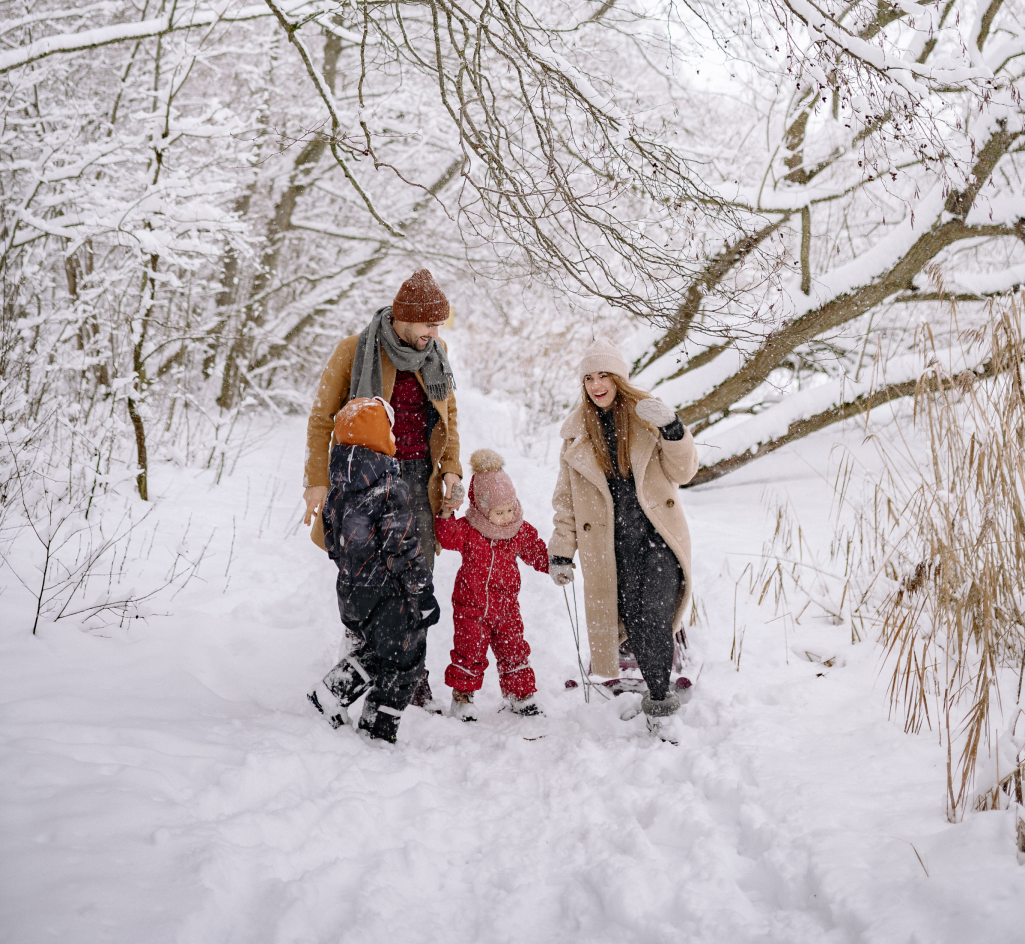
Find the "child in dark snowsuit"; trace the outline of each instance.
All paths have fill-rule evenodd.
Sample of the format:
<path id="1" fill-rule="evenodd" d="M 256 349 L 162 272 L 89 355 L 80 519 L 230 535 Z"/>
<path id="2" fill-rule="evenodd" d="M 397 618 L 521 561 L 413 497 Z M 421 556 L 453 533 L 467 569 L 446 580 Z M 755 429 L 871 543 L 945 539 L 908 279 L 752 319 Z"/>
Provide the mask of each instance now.
<path id="1" fill-rule="evenodd" d="M 533 698 L 536 692 L 535 674 L 529 664 L 530 646 L 526 643 L 518 603 L 520 576 L 516 560 L 518 556 L 539 572 L 548 573 L 548 553 L 535 528 L 523 520 L 522 509 L 500 455 L 490 450 L 479 450 L 471 456 L 472 479 L 469 489 L 469 508 L 464 518 L 436 517 L 435 534 L 442 548 L 459 551 L 463 556 L 453 592 L 454 634 L 451 662 L 445 673 L 445 683 L 453 688 L 452 714 L 466 721 L 476 720 L 472 694 L 481 688 L 490 644 L 497 664 L 501 690 L 513 711 L 524 716 L 544 714 Z"/>
<path id="2" fill-rule="evenodd" d="M 432 576 L 421 552 L 414 514 L 410 507 L 408 487 L 400 477 L 391 427 L 394 417 L 389 404 L 380 397 L 351 399 L 337 415 L 330 464 L 330 490 L 324 504 L 323 518 L 326 549 L 338 567 L 337 600 L 351 650 L 307 698 L 337 728 L 349 720 L 345 709 L 369 689 L 358 727 L 372 738 L 394 742 L 402 713 L 411 700 L 424 667 L 427 628 L 437 622 L 440 614 L 433 592 Z"/>

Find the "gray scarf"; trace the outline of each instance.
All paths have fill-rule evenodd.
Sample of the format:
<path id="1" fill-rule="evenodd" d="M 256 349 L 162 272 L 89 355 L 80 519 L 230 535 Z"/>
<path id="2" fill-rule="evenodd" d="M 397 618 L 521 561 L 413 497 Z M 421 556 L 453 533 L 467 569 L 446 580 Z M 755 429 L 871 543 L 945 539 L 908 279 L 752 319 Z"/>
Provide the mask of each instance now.
<path id="1" fill-rule="evenodd" d="M 455 386 L 454 377 L 444 349 L 437 339 L 431 339 L 423 352 L 401 342 L 391 324 L 391 305 L 377 310 L 369 325 L 359 334 L 355 352 L 349 392 L 350 399 L 356 397 L 370 398 L 383 395 L 383 386 L 381 352 L 382 345 L 393 365 L 400 371 L 420 371 L 429 399 L 436 402 L 446 400 Z"/>

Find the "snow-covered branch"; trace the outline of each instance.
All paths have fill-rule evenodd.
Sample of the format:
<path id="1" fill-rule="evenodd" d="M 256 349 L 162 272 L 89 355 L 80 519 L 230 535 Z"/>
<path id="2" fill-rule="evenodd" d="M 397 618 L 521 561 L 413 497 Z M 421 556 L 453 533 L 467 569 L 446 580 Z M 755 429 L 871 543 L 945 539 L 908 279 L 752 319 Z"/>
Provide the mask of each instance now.
<path id="1" fill-rule="evenodd" d="M 271 15 L 263 4 L 248 4 L 232 11 L 233 2 L 218 8 L 203 4 L 178 12 L 129 23 L 119 23 L 71 33 L 55 34 L 0 53 L 0 74 L 28 65 L 53 55 L 75 53 L 133 40 L 149 39 L 174 32 L 210 26 L 219 23 L 243 22 Z M 284 11 L 291 13 L 309 5 L 309 0 L 292 0 L 282 4 Z M 77 12 L 82 14 L 88 9 L 105 9 L 109 4 L 98 4 Z M 15 21 L 8 25 L 8 32 L 21 25 Z"/>

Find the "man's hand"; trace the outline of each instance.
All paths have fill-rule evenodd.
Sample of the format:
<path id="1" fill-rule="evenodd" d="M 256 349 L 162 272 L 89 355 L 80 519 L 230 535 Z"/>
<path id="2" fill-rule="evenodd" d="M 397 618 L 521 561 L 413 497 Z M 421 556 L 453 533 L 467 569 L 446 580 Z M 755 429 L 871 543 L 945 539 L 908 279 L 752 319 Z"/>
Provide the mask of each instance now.
<path id="1" fill-rule="evenodd" d="M 328 488 L 325 486 L 310 486 L 305 489 L 303 496 L 306 506 L 306 512 L 303 522 L 307 526 L 311 525 L 315 515 L 322 509 L 328 493 Z"/>
<path id="2" fill-rule="evenodd" d="M 460 477 L 454 473 L 446 473 L 443 475 L 444 491 L 444 497 L 442 505 L 442 512 L 447 515 L 452 513 L 460 507 L 464 499 L 463 495 L 456 493 L 454 496 L 453 491 L 454 486 L 461 483 Z"/>

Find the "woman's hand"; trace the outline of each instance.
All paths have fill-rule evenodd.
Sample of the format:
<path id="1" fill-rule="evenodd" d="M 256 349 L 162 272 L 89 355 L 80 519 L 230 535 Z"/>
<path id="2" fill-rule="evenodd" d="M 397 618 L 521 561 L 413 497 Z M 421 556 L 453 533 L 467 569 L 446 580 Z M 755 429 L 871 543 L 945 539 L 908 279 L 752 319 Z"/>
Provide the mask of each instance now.
<path id="1" fill-rule="evenodd" d="M 324 486 L 312 486 L 305 489 L 303 496 L 306 506 L 306 511 L 303 523 L 308 526 L 312 523 L 315 514 L 322 509 L 328 493 L 328 488 Z"/>
<path id="2" fill-rule="evenodd" d="M 636 408 L 636 414 L 638 418 L 659 428 L 669 425 L 677 419 L 676 413 L 659 398 L 652 397 L 638 401 Z"/>
<path id="3" fill-rule="evenodd" d="M 573 571 L 576 565 L 572 562 L 567 564 L 558 564 L 550 563 L 549 568 L 549 573 L 556 585 L 563 586 L 570 584 L 574 579 Z"/>

